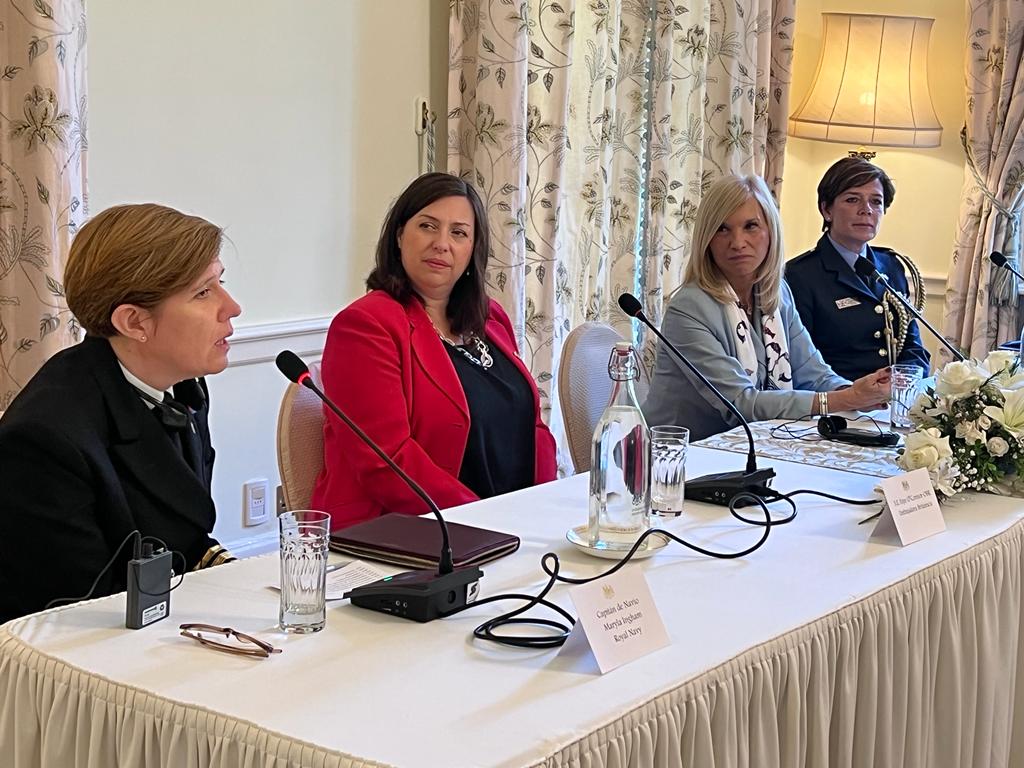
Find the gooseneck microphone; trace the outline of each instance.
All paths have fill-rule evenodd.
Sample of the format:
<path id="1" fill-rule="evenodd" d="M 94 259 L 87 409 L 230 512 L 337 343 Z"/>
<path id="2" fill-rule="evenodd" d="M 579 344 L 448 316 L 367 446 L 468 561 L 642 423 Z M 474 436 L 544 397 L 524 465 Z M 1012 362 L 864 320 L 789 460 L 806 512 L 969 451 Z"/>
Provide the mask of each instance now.
<path id="1" fill-rule="evenodd" d="M 276 366 L 291 381 L 310 390 L 343 422 L 423 500 L 438 521 L 441 530 L 442 542 L 437 572 L 422 570 L 404 572 L 354 589 L 345 595 L 354 605 L 423 622 L 453 613 L 466 605 L 477 592 L 476 584 L 482 576 L 482 571 L 475 567 L 455 569 L 447 525 L 437 505 L 424 490 L 353 421 L 313 383 L 307 366 L 293 351 L 285 350 L 276 357 Z"/>
<path id="2" fill-rule="evenodd" d="M 1022 280 L 1024 280 L 1024 275 L 1012 266 L 1004 255 L 1001 252 L 995 251 L 990 254 L 990 261 L 997 266 L 1009 271 Z"/>
<path id="3" fill-rule="evenodd" d="M 880 281 L 888 294 L 892 296 L 909 312 L 959 361 L 965 361 L 965 356 L 940 334 L 909 301 L 901 293 L 890 286 L 887 276 L 879 272 L 869 260 L 863 256 L 859 256 L 855 261 L 853 266 L 857 275 L 871 286 Z M 890 363 L 895 364 L 895 360 Z"/>
<path id="4" fill-rule="evenodd" d="M 639 320 L 652 330 L 670 352 L 679 360 L 719 399 L 740 422 L 746 433 L 749 445 L 745 471 L 713 474 L 687 481 L 684 492 L 686 497 L 694 500 L 726 505 L 738 494 L 753 494 L 760 497 L 775 498 L 776 494 L 766 490 L 775 474 L 774 469 L 758 469 L 753 436 L 747 420 L 731 401 L 726 398 L 679 350 L 644 314 L 640 301 L 631 293 L 622 293 L 617 300 L 620 308 L 629 316 Z"/>

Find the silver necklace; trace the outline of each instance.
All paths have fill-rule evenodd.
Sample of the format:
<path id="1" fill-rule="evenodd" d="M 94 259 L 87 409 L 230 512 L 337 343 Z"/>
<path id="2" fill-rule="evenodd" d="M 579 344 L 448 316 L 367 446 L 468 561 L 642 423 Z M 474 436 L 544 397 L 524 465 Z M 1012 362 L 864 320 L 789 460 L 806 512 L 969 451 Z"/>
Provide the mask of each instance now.
<path id="1" fill-rule="evenodd" d="M 443 334 L 435 326 L 435 330 L 442 341 L 455 350 L 472 363 L 487 371 L 493 364 L 493 358 L 490 353 L 487 345 L 480 337 L 475 334 L 471 335 L 468 339 L 468 343 L 472 343 L 480 357 L 478 358 L 473 356 L 465 347 L 454 342 Z"/>

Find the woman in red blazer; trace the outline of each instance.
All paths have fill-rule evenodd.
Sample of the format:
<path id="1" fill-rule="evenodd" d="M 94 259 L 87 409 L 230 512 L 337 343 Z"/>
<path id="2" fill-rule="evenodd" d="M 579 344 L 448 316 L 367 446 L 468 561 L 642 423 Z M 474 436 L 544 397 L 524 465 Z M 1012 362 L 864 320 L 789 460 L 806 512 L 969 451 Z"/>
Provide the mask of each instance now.
<path id="1" fill-rule="evenodd" d="M 332 322 L 322 357 L 323 390 L 444 509 L 556 478 L 555 441 L 540 416 L 539 397 L 532 376 L 518 356 L 512 325 L 498 303 L 488 298 L 484 289 L 489 240 L 485 209 L 474 187 L 453 175 L 434 172 L 417 178 L 400 196 L 387 215 L 377 247 L 376 264 L 366 283 L 371 292 L 341 311 Z M 329 512 L 335 529 L 391 512 L 423 514 L 429 509 L 350 429 L 325 413 L 325 464 L 314 490 L 311 506 Z"/>

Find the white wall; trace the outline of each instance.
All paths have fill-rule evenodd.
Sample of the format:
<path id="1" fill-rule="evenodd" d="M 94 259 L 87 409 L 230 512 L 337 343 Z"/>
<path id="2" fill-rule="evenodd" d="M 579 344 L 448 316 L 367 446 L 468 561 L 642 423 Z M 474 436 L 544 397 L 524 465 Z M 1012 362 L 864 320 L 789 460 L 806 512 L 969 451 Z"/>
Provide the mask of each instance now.
<path id="1" fill-rule="evenodd" d="M 447 59 L 447 0 L 404 0 L 400 3 L 371 0 L 215 0 L 91 0 L 87 5 L 89 40 L 89 205 L 92 213 L 121 202 L 158 201 L 201 215 L 226 228 L 231 244 L 225 254 L 228 286 L 243 306 L 231 368 L 211 380 L 213 432 L 218 455 L 213 491 L 218 507 L 217 535 L 224 543 L 244 546 L 245 540 L 273 534 L 273 522 L 254 528 L 242 528 L 241 483 L 252 477 L 268 477 L 272 492 L 278 481 L 274 443 L 277 409 L 285 383 L 266 357 L 292 344 L 315 353 L 317 333 L 288 335 L 297 320 L 314 319 L 303 328 L 321 328 L 338 309 L 361 294 L 386 206 L 417 173 L 417 139 L 413 132 L 414 98 L 428 96 L 443 123 Z"/>
<path id="2" fill-rule="evenodd" d="M 942 295 L 952 255 L 960 196 L 964 175 L 964 158 L 959 137 L 965 114 L 964 62 L 965 48 L 965 13 L 963 0 L 860 0 L 855 6 L 841 0 L 800 0 L 797 8 L 791 100 L 791 111 L 795 111 L 810 88 L 819 56 L 822 12 L 847 12 L 921 16 L 935 19 L 929 47 L 930 82 L 934 105 L 943 130 L 941 147 L 926 149 L 869 148 L 878 152 L 874 162 L 886 169 L 897 188 L 896 198 L 885 219 L 876 244 L 889 246 L 915 260 L 935 293 L 930 294 L 925 316 L 934 324 L 941 325 Z M 788 138 L 781 202 L 787 253 L 793 257 L 812 247 L 820 235 L 821 220 L 816 208 L 816 185 L 829 165 L 846 154 L 846 145 Z M 925 342 L 935 358 L 936 342 L 925 332 Z"/>

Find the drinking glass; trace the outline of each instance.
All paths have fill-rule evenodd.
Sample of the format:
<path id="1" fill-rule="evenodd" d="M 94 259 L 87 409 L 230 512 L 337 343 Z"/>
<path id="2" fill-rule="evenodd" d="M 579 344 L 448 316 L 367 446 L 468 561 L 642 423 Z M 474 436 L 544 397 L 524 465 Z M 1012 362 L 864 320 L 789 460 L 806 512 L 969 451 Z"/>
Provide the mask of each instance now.
<path id="1" fill-rule="evenodd" d="M 909 416 L 909 410 L 916 398 L 923 378 L 923 370 L 920 366 L 907 364 L 896 364 L 891 367 L 891 391 L 890 420 L 893 428 L 905 430 L 910 429 L 912 425 Z"/>
<path id="2" fill-rule="evenodd" d="M 651 490 L 651 501 L 652 513 L 665 517 L 678 516 L 682 514 L 684 504 L 685 482 L 685 465 L 689 436 L 689 429 L 672 425 L 652 427 L 651 432 L 652 475 Z"/>
<path id="3" fill-rule="evenodd" d="M 279 625 L 282 630 L 298 633 L 319 632 L 325 626 L 326 610 L 326 572 L 330 527 L 330 515 L 324 512 L 309 510 L 299 510 L 282 513 L 279 517 L 280 543 L 280 598 Z"/>

